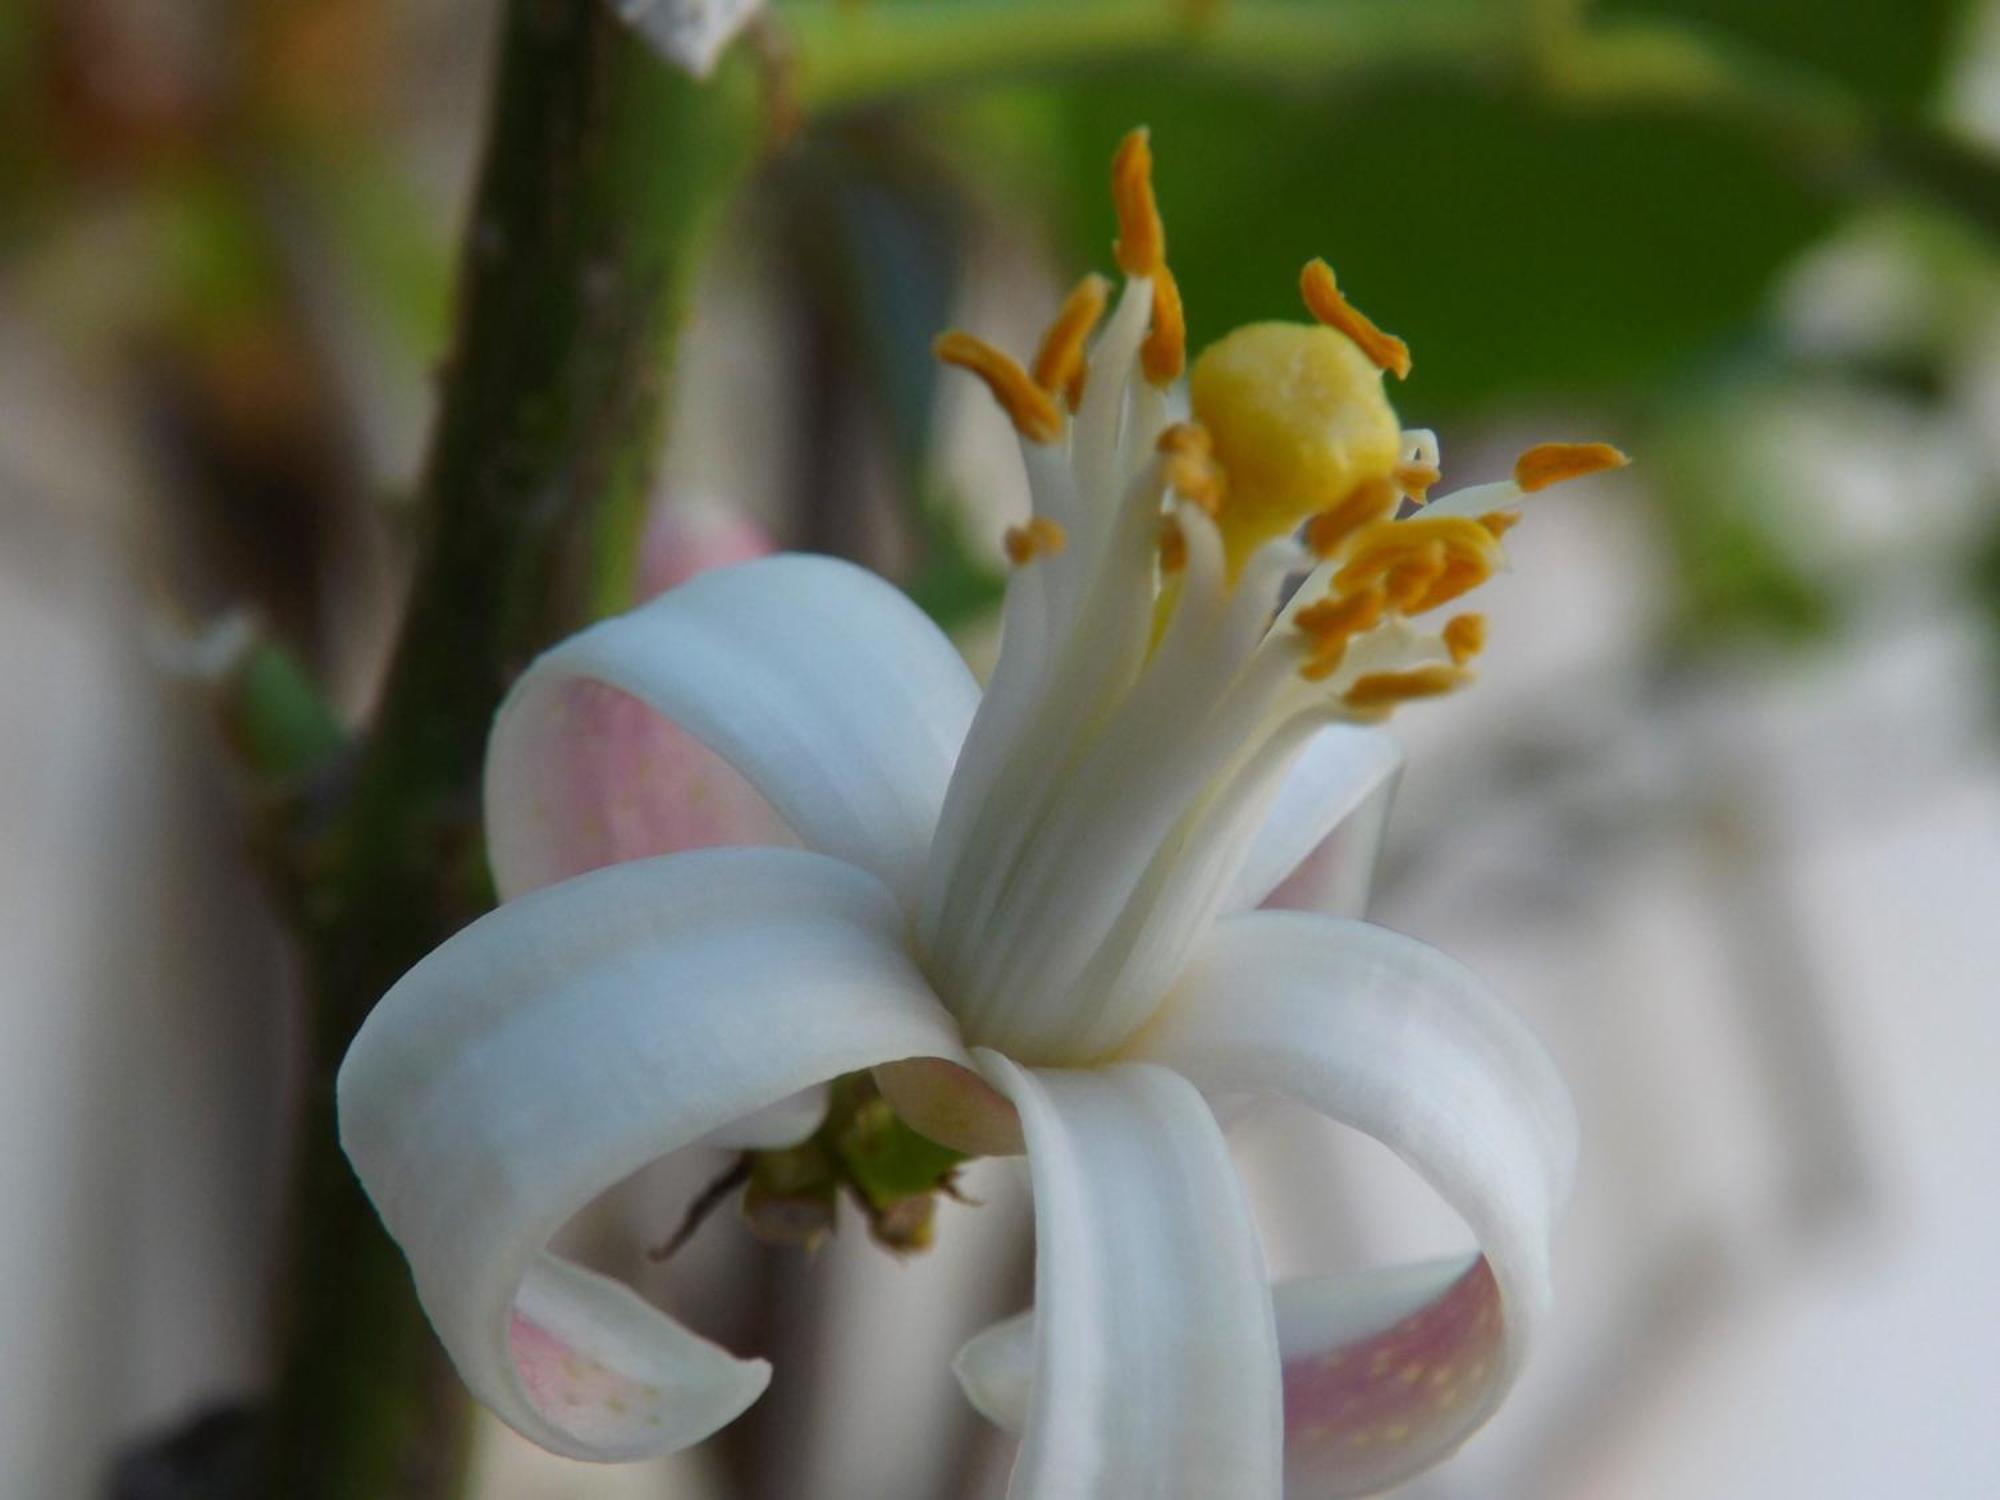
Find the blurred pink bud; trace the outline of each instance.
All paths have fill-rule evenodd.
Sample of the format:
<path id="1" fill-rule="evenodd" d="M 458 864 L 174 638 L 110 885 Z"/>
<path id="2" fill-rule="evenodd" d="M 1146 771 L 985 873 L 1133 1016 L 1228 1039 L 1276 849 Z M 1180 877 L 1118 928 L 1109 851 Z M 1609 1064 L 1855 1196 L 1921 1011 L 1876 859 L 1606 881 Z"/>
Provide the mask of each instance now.
<path id="1" fill-rule="evenodd" d="M 677 496 L 655 503 L 640 542 L 637 594 L 641 602 L 711 569 L 755 559 L 776 550 L 767 532 L 754 518 L 732 504 L 711 498 Z"/>

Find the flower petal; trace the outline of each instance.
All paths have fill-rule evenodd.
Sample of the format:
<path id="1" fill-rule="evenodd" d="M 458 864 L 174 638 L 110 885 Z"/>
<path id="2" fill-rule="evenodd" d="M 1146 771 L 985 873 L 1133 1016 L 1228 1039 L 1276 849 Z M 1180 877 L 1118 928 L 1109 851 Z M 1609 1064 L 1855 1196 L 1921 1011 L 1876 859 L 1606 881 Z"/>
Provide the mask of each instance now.
<path id="1" fill-rule="evenodd" d="M 1297 1305 L 1321 1310 L 1316 1333 L 1289 1319 L 1285 1339 L 1288 1495 L 1293 1499 L 1370 1493 L 1445 1456 L 1491 1415 L 1513 1382 L 1548 1300 L 1549 1239 L 1569 1189 L 1575 1154 L 1575 1118 L 1554 1064 L 1523 1022 L 1461 966 L 1433 949 L 1382 928 L 1336 918 L 1272 911 L 1241 914 L 1219 923 L 1155 1024 L 1126 1053 L 1177 1069 L 1208 1094 L 1284 1094 L 1381 1140 L 1420 1173 L 1471 1226 L 1485 1257 L 1471 1266 L 1404 1268 L 1317 1283 Z"/>
<path id="2" fill-rule="evenodd" d="M 663 825 L 686 819 L 690 784 L 742 812 L 742 792 L 762 797 L 803 844 L 874 872 L 906 900 L 915 894 L 950 773 L 978 699 L 977 686 L 956 650 L 914 604 L 873 574 L 833 559 L 788 554 L 706 573 L 640 608 L 571 637 L 535 662 L 502 704 L 489 747 L 484 796 L 491 855 L 500 890 L 509 896 L 617 859 L 658 851 Z M 693 769 L 656 776 L 660 762 L 604 747 L 600 721 L 578 703 L 605 691 L 636 699 L 675 733 L 669 748 L 713 752 Z"/>
<path id="3" fill-rule="evenodd" d="M 1281 1282 L 1273 1290 L 1286 1407 L 1288 1500 L 1315 1500 L 1370 1491 L 1379 1486 L 1366 1461 L 1369 1450 L 1379 1448 L 1391 1464 L 1383 1484 L 1405 1469 L 1387 1435 L 1404 1425 L 1414 1427 L 1440 1405 L 1456 1406 L 1476 1361 L 1497 1357 L 1497 1290 L 1483 1259 L 1472 1258 Z M 1026 1419 L 1033 1378 L 1033 1312 L 994 1324 L 967 1342 L 952 1366 L 973 1405 L 994 1424 L 1018 1434 Z M 1487 1333 L 1467 1338 L 1468 1328 L 1484 1319 Z M 1323 1462 L 1328 1450 L 1344 1461 L 1337 1469 Z M 1337 1410 L 1339 1423 L 1324 1420 Z"/>
<path id="4" fill-rule="evenodd" d="M 343 1064 L 338 1083 L 342 1143 L 389 1230 L 408 1255 L 423 1304 L 471 1390 L 524 1435 L 558 1453 L 603 1460 L 659 1453 L 700 1440 L 757 1397 L 769 1377 L 763 1362 L 739 1360 L 656 1313 L 627 1289 L 546 1254 L 548 1237 L 597 1193 L 652 1159 L 832 1076 L 913 1054 L 963 1058 L 952 1024 L 903 948 L 904 916 L 887 890 L 863 872 L 802 850 L 714 850 L 613 866 L 528 895 L 475 922 L 410 970 L 369 1016 Z"/>
<path id="5" fill-rule="evenodd" d="M 984 1075 L 1016 1105 L 1022 1120 L 1035 1201 L 1039 1311 L 1034 1334 L 1032 1394 L 1010 1494 L 1041 1500 L 1100 1500 L 1141 1494 L 1152 1500 L 1278 1500 L 1281 1404 L 1278 1358 L 1268 1285 L 1251 1217 L 1220 1129 L 1195 1088 L 1165 1069 L 1132 1064 L 1085 1072 L 1024 1069 L 984 1049 L 975 1054 Z"/>
<path id="6" fill-rule="evenodd" d="M 1226 911 L 1243 911 L 1267 903 L 1346 916 L 1365 894 L 1379 840 L 1381 819 L 1403 760 L 1399 744 L 1384 730 L 1352 725 L 1332 725 L 1315 734 L 1286 776 L 1222 907 Z M 1343 826 L 1351 817 L 1357 821 L 1352 829 Z"/>

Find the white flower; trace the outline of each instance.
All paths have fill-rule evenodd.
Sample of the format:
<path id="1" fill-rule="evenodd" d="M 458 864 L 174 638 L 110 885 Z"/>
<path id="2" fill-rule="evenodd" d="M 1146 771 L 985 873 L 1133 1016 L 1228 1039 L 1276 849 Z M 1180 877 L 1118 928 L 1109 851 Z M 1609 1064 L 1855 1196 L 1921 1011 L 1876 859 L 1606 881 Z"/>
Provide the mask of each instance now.
<path id="1" fill-rule="evenodd" d="M 1392 517 L 1436 479 L 1436 442 L 1398 427 L 1380 383 L 1408 354 L 1344 303 L 1321 262 L 1304 279 L 1319 324 L 1239 329 L 1198 361 L 1177 422 L 1183 336 L 1140 132 L 1114 170 L 1126 290 L 1093 344 L 1109 290 L 1093 277 L 1070 298 L 1029 371 L 963 334 L 940 339 L 940 356 L 985 378 L 1021 431 L 1035 514 L 1011 534 L 1003 652 L 983 697 L 950 645 L 908 601 L 873 576 L 829 559 L 786 555 L 715 572 L 565 642 L 532 666 L 499 712 L 485 782 L 491 854 L 507 904 L 446 943 L 395 986 L 362 1030 L 339 1078 L 343 1138 L 467 1384 L 502 1417 L 547 1448 L 588 1459 L 636 1458 L 703 1439 L 762 1393 L 769 1367 L 708 1344 L 619 1286 L 547 1253 L 550 1235 L 595 1194 L 656 1156 L 706 1138 L 779 1145 L 813 1129 L 817 1084 L 865 1068 L 917 1128 L 965 1150 L 1026 1150 L 1037 1210 L 1037 1312 L 975 1339 L 958 1363 L 975 1403 L 1024 1435 L 1013 1493 L 1033 1497 L 1334 1497 L 1379 1488 L 1447 1453 L 1495 1410 L 1547 1304 L 1548 1235 L 1570 1184 L 1575 1127 L 1560 1079 L 1525 1025 L 1452 960 L 1378 926 L 1259 905 L 1394 771 L 1398 756 L 1376 723 L 1398 702 L 1456 686 L 1481 641 L 1477 616 L 1422 622 L 1497 566 L 1504 509 L 1541 484 L 1618 460 L 1596 446 L 1534 449 L 1510 482 Z M 1387 1143 L 1465 1217 L 1481 1256 L 1272 1287 L 1211 1100 L 1261 1092 L 1292 1097 Z M 797 844 L 632 857 L 657 795 L 642 763 L 590 733 L 606 692 L 647 704 L 687 797 L 695 755 L 721 797 L 755 790 Z"/>

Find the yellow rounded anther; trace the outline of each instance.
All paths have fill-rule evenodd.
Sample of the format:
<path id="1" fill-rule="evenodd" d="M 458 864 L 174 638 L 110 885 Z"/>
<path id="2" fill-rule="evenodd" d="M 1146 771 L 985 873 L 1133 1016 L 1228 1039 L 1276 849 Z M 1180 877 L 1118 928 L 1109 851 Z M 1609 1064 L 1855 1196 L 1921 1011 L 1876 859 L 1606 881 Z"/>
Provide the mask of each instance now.
<path id="1" fill-rule="evenodd" d="M 1401 458 L 1401 428 L 1383 390 L 1381 373 L 1350 339 L 1326 327 L 1272 322 L 1242 326 L 1206 349 L 1193 366 L 1188 385 L 1193 415 L 1211 434 L 1217 459 L 1228 477 L 1230 502 L 1221 524 L 1232 572 L 1262 542 L 1294 531 L 1305 519 L 1343 500 L 1366 481 L 1388 478 Z"/>

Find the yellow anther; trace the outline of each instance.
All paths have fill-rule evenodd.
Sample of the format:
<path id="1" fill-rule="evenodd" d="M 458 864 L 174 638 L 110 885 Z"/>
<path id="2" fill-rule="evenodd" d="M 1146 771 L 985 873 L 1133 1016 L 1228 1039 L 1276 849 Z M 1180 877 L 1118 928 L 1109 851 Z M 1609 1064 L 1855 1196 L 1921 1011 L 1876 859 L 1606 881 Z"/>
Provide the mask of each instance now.
<path id="1" fill-rule="evenodd" d="M 965 370 L 982 380 L 1023 437 L 1040 444 L 1052 443 L 1062 435 L 1064 418 L 1049 393 L 1036 384 L 1017 362 L 999 350 L 970 334 L 955 330 L 940 334 L 933 344 L 934 355 L 942 362 Z"/>
<path id="2" fill-rule="evenodd" d="M 1007 558 L 1015 567 L 1023 566 L 1038 557 L 1059 555 L 1067 545 L 1066 530 L 1053 519 L 1036 515 L 1023 525 L 1010 528 L 1004 533 L 1003 544 Z"/>
<path id="3" fill-rule="evenodd" d="M 1393 480 L 1404 496 L 1420 504 L 1427 501 L 1429 489 L 1442 479 L 1441 471 L 1436 466 L 1414 461 L 1406 461 L 1396 465 L 1392 475 Z"/>
<path id="4" fill-rule="evenodd" d="M 1121 269 L 1131 276 L 1150 276 L 1165 267 L 1165 232 L 1154 195 L 1149 134 L 1145 127 L 1135 128 L 1124 137 L 1115 153 L 1112 171 L 1112 192 L 1119 230 L 1113 253 Z"/>
<path id="5" fill-rule="evenodd" d="M 1412 367 L 1408 346 L 1400 339 L 1383 331 L 1350 303 L 1338 290 L 1333 271 L 1324 259 L 1315 259 L 1304 268 L 1300 281 L 1301 294 L 1308 309 L 1318 321 L 1348 337 L 1381 370 L 1392 372 L 1400 379 L 1407 379 Z"/>
<path id="6" fill-rule="evenodd" d="M 1163 263 L 1151 273 L 1153 294 L 1151 327 L 1140 351 L 1141 366 L 1148 380 L 1157 386 L 1168 386 L 1183 373 L 1186 357 L 1186 331 L 1183 305 L 1177 283 L 1171 272 Z"/>
<path id="7" fill-rule="evenodd" d="M 1521 518 L 1519 512 L 1505 511 L 1493 511 L 1479 517 L 1479 524 L 1495 538 L 1501 538 L 1518 523 Z"/>
<path id="8" fill-rule="evenodd" d="M 1197 424 L 1175 423 L 1164 429 L 1156 443 L 1156 449 L 1161 454 L 1166 482 L 1182 498 L 1194 503 L 1212 517 L 1221 516 L 1226 496 L 1226 476 L 1214 460 L 1212 442 L 1206 431 Z"/>
<path id="9" fill-rule="evenodd" d="M 1193 414 L 1212 435 L 1217 459 L 1228 476 L 1230 504 L 1222 529 L 1232 574 L 1261 542 L 1291 533 L 1310 516 L 1354 492 L 1365 480 L 1388 477 L 1402 453 L 1401 427 L 1383 392 L 1381 374 L 1349 340 L 1326 328 L 1304 324 L 1260 323 L 1239 328 L 1203 351 L 1192 367 L 1188 387 Z"/>
<path id="10" fill-rule="evenodd" d="M 1294 617 L 1293 623 L 1300 631 L 1318 642 L 1341 640 L 1371 628 L 1381 620 L 1388 603 L 1386 592 L 1379 584 L 1349 595 L 1328 597 L 1302 609 Z"/>
<path id="11" fill-rule="evenodd" d="M 1396 505 L 1397 491 L 1391 480 L 1375 477 L 1363 481 L 1336 505 L 1311 518 L 1304 536 L 1308 547 L 1317 557 L 1331 557 L 1350 535 L 1372 522 L 1388 516 Z"/>
<path id="12" fill-rule="evenodd" d="M 1177 517 L 1167 516 L 1162 518 L 1158 536 L 1159 564 L 1162 574 L 1178 574 L 1186 568 L 1188 557 L 1188 547 L 1185 533 Z"/>
<path id="13" fill-rule="evenodd" d="M 1486 622 L 1484 616 L 1476 613 L 1457 615 L 1448 621 L 1442 632 L 1442 639 L 1455 665 L 1464 666 L 1483 650 L 1486 642 Z"/>
<path id="14" fill-rule="evenodd" d="M 1350 709 L 1365 712 L 1387 710 L 1403 702 L 1445 695 L 1468 681 L 1468 674 L 1455 665 L 1433 664 L 1403 671 L 1369 674 L 1358 679 L 1341 698 Z"/>
<path id="15" fill-rule="evenodd" d="M 1468 518 L 1420 515 L 1403 521 L 1379 520 L 1363 528 L 1350 542 L 1347 562 L 1335 577 L 1335 588 L 1344 593 L 1379 581 L 1389 588 L 1393 602 L 1406 614 L 1420 613 L 1455 598 L 1489 578 L 1503 557 L 1496 539 L 1483 525 Z"/>
<path id="16" fill-rule="evenodd" d="M 1085 366 L 1085 344 L 1102 317 L 1108 302 L 1109 282 L 1094 273 L 1085 277 L 1069 294 L 1043 338 L 1030 370 L 1035 383 L 1051 395 L 1065 394 L 1071 385 L 1079 383 Z"/>
<path id="17" fill-rule="evenodd" d="M 1390 601 L 1397 610 L 1406 615 L 1420 612 L 1426 601 L 1443 580 L 1450 566 L 1450 557 L 1442 542 L 1431 541 L 1411 551 L 1390 566 L 1383 580 Z"/>
<path id="18" fill-rule="evenodd" d="M 1630 462 L 1627 456 L 1607 443 L 1550 443 L 1538 445 L 1521 454 L 1514 466 L 1514 481 L 1522 491 L 1532 493 L 1554 484 L 1625 466 Z"/>

